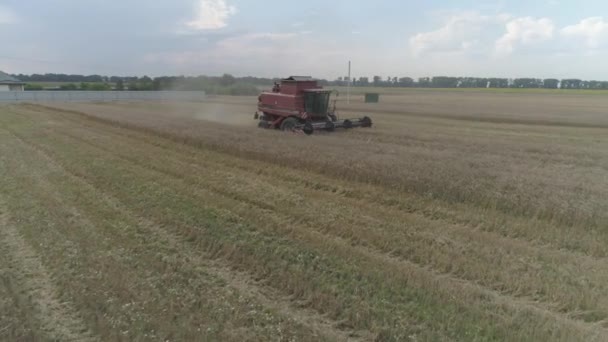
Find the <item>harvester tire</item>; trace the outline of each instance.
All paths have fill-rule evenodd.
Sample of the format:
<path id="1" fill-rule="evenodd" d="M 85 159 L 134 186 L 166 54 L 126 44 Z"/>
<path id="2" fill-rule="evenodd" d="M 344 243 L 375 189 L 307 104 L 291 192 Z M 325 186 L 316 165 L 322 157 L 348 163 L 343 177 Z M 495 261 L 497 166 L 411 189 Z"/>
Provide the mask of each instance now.
<path id="1" fill-rule="evenodd" d="M 343 123 L 343 127 L 346 129 L 351 129 L 353 126 L 352 121 L 351 121 L 347 119 Z"/>
<path id="2" fill-rule="evenodd" d="M 292 117 L 288 117 L 281 122 L 280 129 L 283 131 L 291 131 L 295 129 L 295 128 L 299 123 L 297 119 Z"/>
<path id="3" fill-rule="evenodd" d="M 303 128 L 303 132 L 307 135 L 312 135 L 314 133 L 314 129 L 313 125 L 309 122 L 306 122 Z"/>
<path id="4" fill-rule="evenodd" d="M 258 127 L 261 128 L 266 129 L 270 127 L 270 125 L 268 121 L 264 121 L 262 120 L 258 122 Z"/>
<path id="5" fill-rule="evenodd" d="M 334 122 L 330 121 L 326 121 L 325 128 L 325 130 L 329 132 L 333 132 L 335 130 L 335 126 Z"/>
<path id="6" fill-rule="evenodd" d="M 361 121 L 362 127 L 367 128 L 372 127 L 372 119 L 366 116 L 361 119 Z"/>

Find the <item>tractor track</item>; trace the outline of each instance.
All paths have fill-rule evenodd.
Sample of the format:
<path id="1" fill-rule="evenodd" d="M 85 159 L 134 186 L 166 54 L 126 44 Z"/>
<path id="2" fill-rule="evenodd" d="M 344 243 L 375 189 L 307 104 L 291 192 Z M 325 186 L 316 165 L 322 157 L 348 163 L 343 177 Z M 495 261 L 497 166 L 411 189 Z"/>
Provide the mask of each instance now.
<path id="1" fill-rule="evenodd" d="M 194 264 L 203 266 L 205 270 L 223 281 L 229 286 L 245 296 L 253 299 L 265 307 L 278 313 L 282 316 L 308 327 L 325 338 L 337 341 L 362 341 L 373 340 L 371 333 L 364 331 L 351 331 L 337 328 L 338 322 L 332 321 L 313 310 L 303 307 L 271 288 L 255 280 L 247 273 L 233 269 L 227 264 L 217 259 L 213 259 L 209 256 L 205 257 L 201 252 L 194 252 L 181 236 L 170 232 L 150 220 L 135 213 L 106 191 L 96 187 L 84 178 L 68 170 L 59 162 L 51 157 L 49 151 L 10 132 L 18 140 L 46 161 L 49 166 L 82 186 L 93 193 L 98 194 L 101 201 L 115 210 L 137 220 L 141 226 L 154 235 L 159 242 L 180 251 Z"/>
<path id="2" fill-rule="evenodd" d="M 377 260 L 379 263 L 392 265 L 397 269 L 401 269 L 404 267 L 410 271 L 407 272 L 420 272 L 430 274 L 433 279 L 437 282 L 448 282 L 452 288 L 460 288 L 465 291 L 470 291 L 479 293 L 490 298 L 498 305 L 503 305 L 511 307 L 515 310 L 523 309 L 532 311 L 542 316 L 549 317 L 564 324 L 573 324 L 579 326 L 581 329 L 599 332 L 604 330 L 599 323 L 589 323 L 575 319 L 566 314 L 556 312 L 542 305 L 536 301 L 509 296 L 493 290 L 481 286 L 465 279 L 457 278 L 450 274 L 440 273 L 425 266 L 402 259 L 389 256 L 385 253 L 366 247 L 359 246 L 355 247 L 357 252 L 369 259 Z M 331 238 L 336 244 L 348 249 L 351 242 L 338 236 L 331 236 L 321 233 L 317 233 L 319 238 Z M 113 152 L 114 156 L 125 160 L 131 163 L 135 163 L 141 167 L 149 167 L 131 159 L 118 156 Z M 112 153 L 111 150 L 98 146 L 89 142 L 90 146 L 101 150 L 107 153 Z M 233 194 L 227 193 L 217 193 L 220 195 L 229 198 L 233 198 Z M 159 170 L 154 171 L 173 177 L 178 176 Z M 255 202 L 247 202 L 251 205 L 255 206 Z M 206 189 L 215 192 L 219 191 L 212 189 Z M 85 139 L 80 142 L 86 142 Z"/>
<path id="3" fill-rule="evenodd" d="M 10 260 L 9 265 L 2 265 L 8 268 L 15 284 L 19 289 L 17 293 L 30 308 L 24 308 L 29 311 L 30 319 L 40 324 L 40 327 L 32 327 L 36 329 L 40 329 L 48 339 L 62 341 L 98 341 L 98 339 L 89 333 L 87 327 L 76 313 L 77 311 L 68 303 L 58 298 L 59 292 L 54 283 L 51 275 L 33 249 L 19 233 L 17 229 L 10 221 L 9 213 L 6 206 L 6 200 L 0 192 L 0 245 Z"/>

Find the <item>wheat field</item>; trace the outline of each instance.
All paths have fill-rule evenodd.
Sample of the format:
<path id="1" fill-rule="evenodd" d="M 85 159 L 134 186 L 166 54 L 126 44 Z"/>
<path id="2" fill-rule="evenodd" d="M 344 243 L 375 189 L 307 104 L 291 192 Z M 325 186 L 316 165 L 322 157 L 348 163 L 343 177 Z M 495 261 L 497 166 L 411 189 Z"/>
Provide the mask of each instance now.
<path id="1" fill-rule="evenodd" d="M 255 97 L 212 97 L 201 103 L 69 103 L 1 105 L 0 113 L 0 340 L 158 341 L 607 341 L 608 337 L 608 98 L 600 95 L 409 91 L 384 94 L 380 104 L 363 104 L 358 97 L 350 104 L 338 102 L 341 117 L 371 115 L 374 128 L 305 136 L 257 129 L 253 118 Z"/>

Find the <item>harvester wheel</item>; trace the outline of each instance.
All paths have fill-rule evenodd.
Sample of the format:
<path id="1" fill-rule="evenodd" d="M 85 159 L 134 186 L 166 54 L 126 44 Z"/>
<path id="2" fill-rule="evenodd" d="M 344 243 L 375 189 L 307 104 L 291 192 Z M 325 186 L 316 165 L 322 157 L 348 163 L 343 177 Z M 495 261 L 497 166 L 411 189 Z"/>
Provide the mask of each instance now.
<path id="1" fill-rule="evenodd" d="M 345 129 L 349 129 L 353 127 L 352 121 L 351 121 L 347 119 L 343 122 L 343 126 Z"/>
<path id="2" fill-rule="evenodd" d="M 260 120 L 258 123 L 258 127 L 261 128 L 266 129 L 270 127 L 270 125 L 268 121 Z"/>
<path id="3" fill-rule="evenodd" d="M 292 117 L 290 117 L 285 119 L 284 119 L 280 126 L 280 129 L 283 131 L 291 131 L 295 129 L 295 128 L 299 123 L 297 119 Z"/>
<path id="4" fill-rule="evenodd" d="M 325 130 L 329 132 L 333 132 L 335 130 L 335 126 L 334 122 L 330 121 L 326 121 L 325 128 Z"/>
<path id="5" fill-rule="evenodd" d="M 361 119 L 362 127 L 367 128 L 372 127 L 372 119 L 366 116 Z"/>
<path id="6" fill-rule="evenodd" d="M 311 135 L 314 133 L 314 129 L 313 125 L 310 122 L 306 122 L 304 126 L 303 131 L 306 135 Z"/>

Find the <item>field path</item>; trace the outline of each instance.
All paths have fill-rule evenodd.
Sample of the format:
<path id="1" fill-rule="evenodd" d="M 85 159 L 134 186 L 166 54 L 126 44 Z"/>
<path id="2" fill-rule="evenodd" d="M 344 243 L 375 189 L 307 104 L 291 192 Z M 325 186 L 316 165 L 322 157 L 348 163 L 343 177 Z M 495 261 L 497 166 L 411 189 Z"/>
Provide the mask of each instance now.
<path id="1" fill-rule="evenodd" d="M 18 291 L 17 295 L 22 299 L 21 304 L 28 305 L 26 309 L 32 320 L 39 322 L 42 331 L 50 340 L 69 341 L 98 341 L 87 331 L 87 327 L 76 313 L 77 311 L 67 303 L 59 299 L 59 292 L 54 283 L 51 276 L 35 252 L 22 237 L 17 230 L 9 221 L 9 213 L 5 205 L 6 201 L 0 192 L 0 247 L 4 256 L 8 257 L 9 265 L 1 265 L 9 275 L 16 278 L 3 280 L 9 281 L 14 290 Z M 8 277 L 6 273 L 3 278 Z"/>

